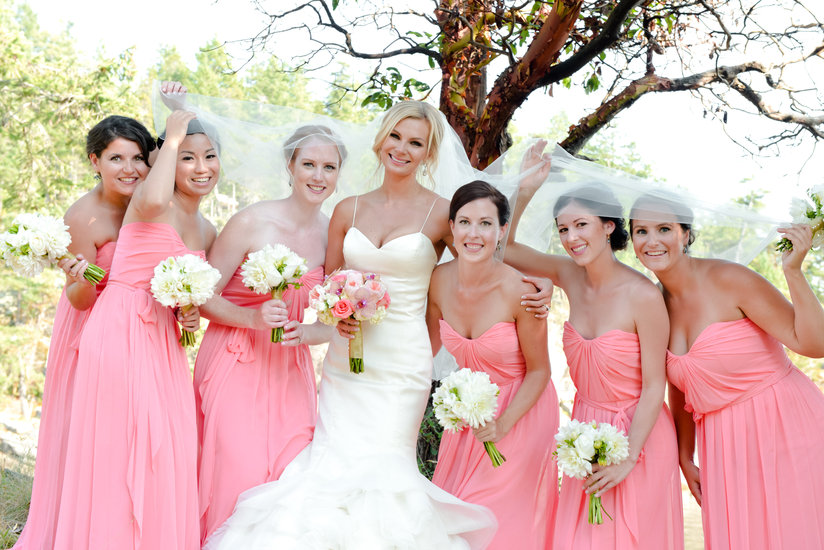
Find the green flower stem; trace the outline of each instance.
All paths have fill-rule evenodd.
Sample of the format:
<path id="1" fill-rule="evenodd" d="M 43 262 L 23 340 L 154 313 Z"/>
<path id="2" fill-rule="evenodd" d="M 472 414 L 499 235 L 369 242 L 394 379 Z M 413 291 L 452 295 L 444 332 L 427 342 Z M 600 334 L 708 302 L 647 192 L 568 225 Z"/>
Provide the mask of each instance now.
<path id="1" fill-rule="evenodd" d="M 195 345 L 196 341 L 196 337 L 194 333 L 188 331 L 181 327 L 181 335 L 179 339 L 179 343 L 184 347 L 191 347 Z M 182 307 L 181 310 L 184 314 L 190 310 L 194 306 L 188 305 Z"/>
<path id="2" fill-rule="evenodd" d="M 500 452 L 497 448 L 494 442 L 488 441 L 483 443 L 485 449 L 492 462 L 493 466 L 497 468 L 503 464 L 507 460 Z"/>
<path id="3" fill-rule="evenodd" d="M 86 280 L 95 286 L 99 284 L 106 275 L 106 271 L 94 264 L 89 263 L 83 275 Z M 68 258 L 76 261 L 76 257 L 72 253 L 68 253 L 60 259 Z"/>
<path id="4" fill-rule="evenodd" d="M 358 374 L 363 373 L 364 370 L 363 365 L 363 334 L 361 329 L 360 331 L 360 322 L 358 322 L 358 331 L 354 333 L 354 338 L 349 340 L 349 356 L 350 372 Z"/>
<path id="5" fill-rule="evenodd" d="M 588 524 L 603 524 L 603 514 L 606 514 L 609 519 L 614 520 L 603 508 L 601 500 L 601 497 L 594 494 L 589 494 L 589 505 Z"/>
<path id="6" fill-rule="evenodd" d="M 776 246 L 776 251 L 783 252 L 792 250 L 793 248 L 792 242 L 788 238 L 782 237 Z M 813 239 L 817 233 L 824 230 L 824 222 L 820 222 L 812 227 L 812 233 Z"/>
<path id="7" fill-rule="evenodd" d="M 271 343 L 279 343 L 283 341 L 283 327 L 274 327 L 271 332 Z M 281 300 L 285 290 L 285 286 L 276 288 L 271 291 L 271 295 L 272 299 Z"/>

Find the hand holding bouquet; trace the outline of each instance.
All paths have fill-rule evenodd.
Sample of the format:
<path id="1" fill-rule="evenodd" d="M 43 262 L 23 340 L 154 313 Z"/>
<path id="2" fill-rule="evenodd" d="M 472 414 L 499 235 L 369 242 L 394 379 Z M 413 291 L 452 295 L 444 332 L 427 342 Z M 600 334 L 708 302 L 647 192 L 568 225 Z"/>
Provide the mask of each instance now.
<path id="1" fill-rule="evenodd" d="M 378 323 L 385 317 L 387 308 L 390 304 L 390 298 L 387 289 L 380 281 L 379 275 L 372 273 L 365 273 L 354 270 L 337 270 L 328 276 L 322 284 L 317 285 L 310 291 L 309 304 L 316 311 L 318 318 L 322 323 L 333 326 L 343 319 L 353 319 L 359 323 L 367 320 L 374 324 Z M 359 329 L 349 343 L 349 354 L 350 372 L 363 373 L 363 335 Z"/>
<path id="2" fill-rule="evenodd" d="M 45 268 L 64 258 L 74 258 L 67 248 L 71 241 L 71 237 L 66 226 L 61 219 L 41 214 L 31 213 L 22 213 L 15 218 L 9 230 L 0 235 L 0 258 L 17 273 L 29 277 L 37 275 Z M 99 267 L 90 263 L 83 274 L 84 278 L 94 285 L 100 284 L 105 275 L 105 271 Z"/>
<path id="3" fill-rule="evenodd" d="M 566 426 L 562 427 L 555 436 L 557 447 L 555 453 L 560 471 L 569 477 L 581 480 L 592 474 L 592 465 L 596 463 L 603 466 L 619 463 L 628 457 L 629 451 L 628 440 L 625 434 L 609 423 L 584 423 L 572 419 Z M 588 523 L 593 524 L 603 524 L 601 497 L 590 493 L 589 500 L 589 512 Z"/>
<path id="4" fill-rule="evenodd" d="M 467 368 L 462 368 L 445 377 L 433 394 L 433 410 L 438 421 L 444 429 L 454 432 L 460 431 L 467 427 L 477 428 L 493 419 L 497 410 L 499 389 L 484 372 L 473 371 Z M 491 460 L 494 468 L 502 465 L 506 459 L 498 450 L 494 442 L 486 441 L 484 447 Z"/>
<path id="5" fill-rule="evenodd" d="M 281 299 L 285 290 L 290 286 L 297 288 L 301 287 L 300 279 L 307 271 L 306 260 L 298 255 L 282 244 L 271 245 L 267 244 L 261 250 L 251 253 L 243 264 L 241 270 L 244 285 L 259 294 L 270 294 L 273 299 Z M 271 340 L 274 344 L 283 340 L 283 327 L 272 328 Z"/>
<path id="6" fill-rule="evenodd" d="M 199 256 L 191 254 L 168 258 L 156 266 L 154 270 L 154 276 L 151 281 L 151 291 L 156 300 L 166 307 L 182 307 L 184 312 L 195 306 L 201 306 L 213 296 L 215 288 L 221 277 L 220 272 Z M 186 330 L 181 330 L 180 344 L 185 347 L 194 345 L 195 337 L 193 333 Z"/>
<path id="7" fill-rule="evenodd" d="M 808 190 L 808 194 L 810 201 L 796 198 L 792 199 L 791 214 L 794 223 L 805 224 L 809 225 L 812 229 L 812 248 L 819 248 L 824 242 L 824 185 L 818 185 Z M 782 252 L 792 250 L 793 246 L 791 241 L 787 238 L 783 237 L 778 244 L 775 249 Z"/>

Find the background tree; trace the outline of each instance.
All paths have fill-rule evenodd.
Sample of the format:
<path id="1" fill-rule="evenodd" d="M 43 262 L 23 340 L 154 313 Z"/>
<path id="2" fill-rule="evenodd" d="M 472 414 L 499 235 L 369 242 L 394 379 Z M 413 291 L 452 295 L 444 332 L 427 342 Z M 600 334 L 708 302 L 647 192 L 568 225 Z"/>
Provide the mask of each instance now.
<path id="1" fill-rule="evenodd" d="M 356 89 L 368 88 L 371 92 L 366 101 L 386 107 L 399 97 L 421 97 L 438 88 L 440 109 L 458 133 L 473 164 L 483 169 L 510 145 L 506 128 L 515 112 L 534 91 L 558 85 L 581 87 L 590 94 L 603 89 L 601 104 L 569 129 L 561 145 L 576 154 L 593 135 L 645 94 L 693 90 L 722 121 L 732 109 L 762 115 L 783 124 L 761 147 L 806 136 L 821 138 L 824 126 L 820 99 L 809 72 L 824 51 L 824 27 L 812 7 L 799 0 L 789 2 L 750 0 L 550 0 L 439 0 L 435 2 L 409 2 L 407 9 L 372 0 L 300 0 L 268 9 L 257 1 L 270 22 L 246 43 L 253 53 L 264 51 L 288 40 L 298 64 L 307 71 L 325 69 L 341 55 L 371 62 L 374 70 Z M 421 73 L 401 72 L 401 63 L 414 66 L 428 66 L 439 76 L 423 83 Z M 304 50 L 294 51 L 294 44 L 308 44 Z"/>

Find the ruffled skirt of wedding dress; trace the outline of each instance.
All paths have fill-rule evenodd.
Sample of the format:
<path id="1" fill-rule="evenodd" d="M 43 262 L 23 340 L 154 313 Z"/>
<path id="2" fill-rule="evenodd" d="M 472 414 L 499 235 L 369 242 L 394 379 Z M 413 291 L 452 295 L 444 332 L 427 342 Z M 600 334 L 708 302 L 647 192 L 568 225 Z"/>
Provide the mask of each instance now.
<path id="1" fill-rule="evenodd" d="M 263 549 L 300 550 L 479 550 L 485 548 L 494 535 L 497 525 L 494 515 L 485 507 L 466 503 L 434 485 L 418 472 L 415 451 L 415 437 L 428 392 L 428 382 L 419 374 L 389 376 L 366 358 L 365 373 L 356 375 L 349 372 L 345 343 L 335 337 L 325 363 L 319 402 L 320 412 L 314 439 L 286 468 L 279 480 L 250 489 L 242 494 L 232 515 L 207 541 L 204 550 L 258 550 Z M 376 339 L 370 346 L 375 353 L 386 341 L 386 352 L 397 340 Z"/>

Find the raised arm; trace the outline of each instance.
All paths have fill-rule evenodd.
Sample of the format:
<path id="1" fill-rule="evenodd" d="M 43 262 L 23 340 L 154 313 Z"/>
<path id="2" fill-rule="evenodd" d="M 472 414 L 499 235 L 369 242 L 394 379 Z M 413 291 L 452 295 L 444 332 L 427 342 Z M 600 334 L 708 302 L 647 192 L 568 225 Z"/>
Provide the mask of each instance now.
<path id="1" fill-rule="evenodd" d="M 135 189 L 124 222 L 129 223 L 135 221 L 149 221 L 157 219 L 167 211 L 174 194 L 176 166 L 179 146 L 185 138 L 189 122 L 195 118 L 195 114 L 187 111 L 175 111 L 167 117 L 166 136 L 162 147 L 155 160 L 151 170 L 143 183 Z"/>
<path id="2" fill-rule="evenodd" d="M 742 266 L 724 265 L 724 286 L 734 292 L 743 313 L 766 332 L 796 353 L 810 357 L 824 357 L 824 309 L 809 284 L 802 271 L 802 263 L 812 244 L 811 229 L 805 224 L 779 230 L 793 242 L 793 249 L 784 253 L 782 260 L 784 274 L 788 285 L 791 303 L 773 285 L 756 273 Z"/>
<path id="3" fill-rule="evenodd" d="M 526 274 L 542 277 L 547 277 L 556 285 L 563 287 L 561 280 L 562 274 L 566 267 L 572 267 L 571 259 L 561 256 L 546 254 L 516 241 L 517 229 L 522 216 L 527 206 L 546 178 L 550 168 L 550 159 L 548 155 L 541 153 L 546 145 L 546 140 L 540 140 L 526 151 L 521 167 L 521 172 L 528 174 L 521 178 L 515 203 L 512 208 L 512 212 L 504 254 L 504 261 L 509 265 Z"/>

